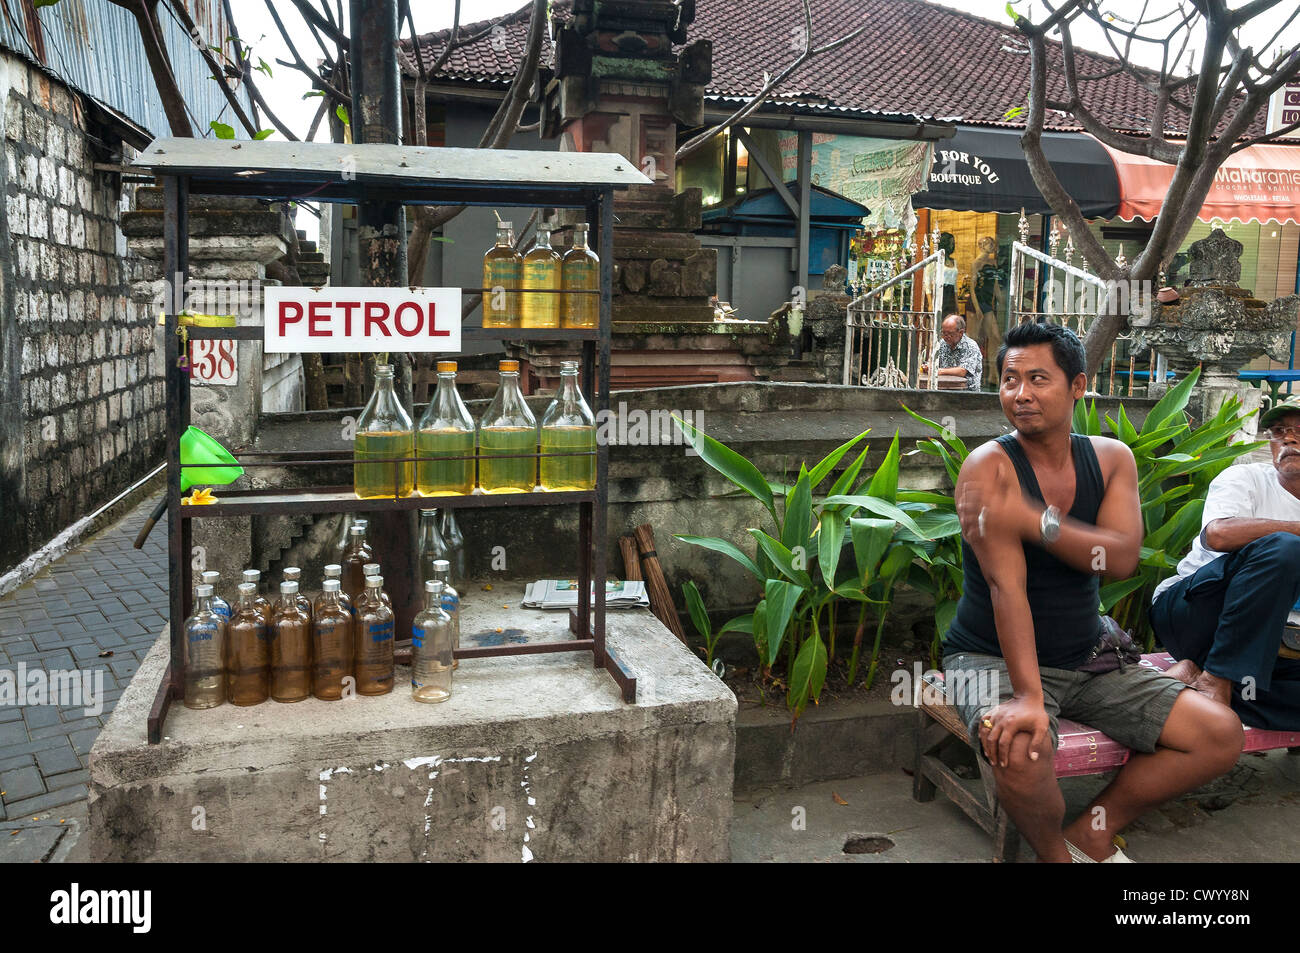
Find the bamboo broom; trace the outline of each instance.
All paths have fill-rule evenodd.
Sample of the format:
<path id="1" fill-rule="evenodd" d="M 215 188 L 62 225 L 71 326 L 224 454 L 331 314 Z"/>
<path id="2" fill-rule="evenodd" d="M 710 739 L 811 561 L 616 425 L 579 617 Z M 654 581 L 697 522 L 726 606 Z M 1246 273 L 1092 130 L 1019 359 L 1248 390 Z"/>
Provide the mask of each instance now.
<path id="1" fill-rule="evenodd" d="M 624 578 L 630 581 L 643 581 L 636 540 L 632 535 L 619 536 L 619 547 L 622 553 L 625 571 Z"/>
<path id="2" fill-rule="evenodd" d="M 656 617 L 685 644 L 686 637 L 676 610 L 657 555 L 654 534 L 651 524 L 645 523 L 632 530 L 642 559 L 642 570 L 652 610 Z"/>

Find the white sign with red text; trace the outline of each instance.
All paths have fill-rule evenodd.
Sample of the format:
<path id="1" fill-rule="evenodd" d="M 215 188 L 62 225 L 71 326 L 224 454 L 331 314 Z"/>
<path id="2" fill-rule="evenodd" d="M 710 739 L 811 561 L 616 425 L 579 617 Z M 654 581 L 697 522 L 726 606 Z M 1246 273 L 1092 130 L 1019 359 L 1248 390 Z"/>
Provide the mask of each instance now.
<path id="1" fill-rule="evenodd" d="M 266 353 L 322 352 L 459 352 L 461 345 L 461 291 L 457 288 L 422 288 L 336 287 L 267 287 L 264 291 L 264 346 Z"/>

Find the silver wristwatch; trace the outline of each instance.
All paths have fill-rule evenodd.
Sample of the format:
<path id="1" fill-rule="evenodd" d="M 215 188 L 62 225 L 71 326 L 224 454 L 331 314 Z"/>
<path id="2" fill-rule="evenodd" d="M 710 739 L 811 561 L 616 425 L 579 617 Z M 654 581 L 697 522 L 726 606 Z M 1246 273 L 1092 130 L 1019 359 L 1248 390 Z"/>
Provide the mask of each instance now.
<path id="1" fill-rule="evenodd" d="M 1040 519 L 1040 537 L 1044 547 L 1053 543 L 1060 537 L 1060 511 L 1056 506 L 1048 505 L 1043 512 Z"/>

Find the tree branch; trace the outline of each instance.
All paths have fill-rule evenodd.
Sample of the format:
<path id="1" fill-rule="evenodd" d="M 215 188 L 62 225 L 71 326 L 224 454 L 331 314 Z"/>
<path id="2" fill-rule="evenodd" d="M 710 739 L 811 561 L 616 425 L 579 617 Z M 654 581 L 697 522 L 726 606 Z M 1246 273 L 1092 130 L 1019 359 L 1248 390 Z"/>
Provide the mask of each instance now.
<path id="1" fill-rule="evenodd" d="M 264 0 L 266 6 L 281 35 L 294 59 L 293 63 L 277 60 L 287 67 L 297 69 L 306 75 L 316 87 L 324 90 L 338 102 L 351 107 L 351 98 L 333 86 L 318 72 L 313 70 L 304 62 L 275 9 L 272 0 Z M 294 0 L 295 5 L 301 12 L 307 4 Z"/>
<path id="2" fill-rule="evenodd" d="M 239 121 L 244 127 L 250 137 L 255 137 L 260 131 L 247 114 L 233 91 L 228 84 L 225 69 L 218 63 L 183 3 L 176 0 L 170 0 L 171 9 L 177 16 L 183 28 L 189 36 L 208 66 L 213 78 L 218 84 Z"/>
<path id="3" fill-rule="evenodd" d="M 308 0 L 290 0 L 309 25 L 313 25 L 332 40 L 340 47 L 346 51 L 349 47 L 349 38 L 342 32 L 341 23 L 337 26 L 317 12 Z"/>

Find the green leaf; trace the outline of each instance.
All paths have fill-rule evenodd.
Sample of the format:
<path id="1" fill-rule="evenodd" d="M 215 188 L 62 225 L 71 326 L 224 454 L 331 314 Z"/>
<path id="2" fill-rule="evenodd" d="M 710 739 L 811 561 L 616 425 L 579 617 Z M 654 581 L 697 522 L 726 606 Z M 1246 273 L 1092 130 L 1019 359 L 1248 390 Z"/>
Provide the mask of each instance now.
<path id="1" fill-rule="evenodd" d="M 946 507 L 955 507 L 955 501 L 952 496 L 922 491 L 909 491 L 903 490 L 898 493 L 898 502 L 909 502 L 928 503 Z"/>
<path id="2" fill-rule="evenodd" d="M 57 4 L 60 0 L 34 0 L 34 7 L 37 9 Z"/>
<path id="3" fill-rule="evenodd" d="M 1008 0 L 1005 10 L 1010 19 L 1014 22 L 1016 22 L 1020 19 L 1020 15 L 1014 11 L 1011 0 Z"/>
<path id="4" fill-rule="evenodd" d="M 350 124 L 350 117 L 348 109 L 343 105 L 341 104 L 336 107 L 335 113 L 337 117 L 343 124 L 348 125 Z"/>
<path id="5" fill-rule="evenodd" d="M 717 634 L 720 635 L 724 633 L 734 631 L 752 634 L 754 630 L 754 613 L 748 613 L 732 619 L 724 623 L 719 629 Z"/>
<path id="6" fill-rule="evenodd" d="M 259 64 L 256 69 L 265 73 L 268 78 L 272 78 L 272 72 L 270 67 L 264 59 L 259 58 Z"/>
<path id="7" fill-rule="evenodd" d="M 209 124 L 217 139 L 229 140 L 235 138 L 235 131 L 232 126 L 213 120 Z"/>
<path id="8" fill-rule="evenodd" d="M 1141 432 L 1144 436 L 1168 423 L 1171 418 L 1182 413 L 1190 398 L 1192 390 L 1200 376 L 1200 368 L 1198 367 L 1184 379 L 1176 383 L 1174 387 L 1170 388 L 1151 410 L 1144 421 Z"/>
<path id="9" fill-rule="evenodd" d="M 312 90 L 303 94 L 301 98 L 304 99 L 316 97 L 321 97 L 325 95 L 324 90 Z"/>
<path id="10" fill-rule="evenodd" d="M 946 600 L 936 606 L 935 619 L 940 640 L 944 642 L 952 622 L 955 618 L 956 609 L 958 604 L 956 600 Z"/>
<path id="11" fill-rule="evenodd" d="M 791 581 L 808 589 L 812 589 L 812 580 L 807 570 L 796 568 L 793 564 L 793 553 L 779 541 L 758 529 L 751 528 L 747 531 L 755 537 L 762 551 L 768 556 L 779 571 Z"/>
<path id="12" fill-rule="evenodd" d="M 890 581 L 906 571 L 915 557 L 915 552 L 906 544 L 895 542 L 891 547 L 889 552 L 880 568 L 880 580 L 885 581 Z"/>
<path id="13" fill-rule="evenodd" d="M 830 588 L 834 588 L 835 576 L 841 553 L 847 523 L 837 510 L 827 509 L 820 514 L 818 538 L 818 562 L 824 583 Z"/>
<path id="14" fill-rule="evenodd" d="M 1123 598 L 1143 587 L 1148 581 L 1144 573 L 1130 578 L 1110 583 L 1100 588 L 1100 594 L 1101 612 L 1106 613 Z"/>
<path id="15" fill-rule="evenodd" d="M 674 538 L 690 544 L 699 546 L 728 556 L 738 562 L 762 582 L 766 577 L 750 557 L 729 541 L 717 538 L 674 534 Z"/>
<path id="16" fill-rule="evenodd" d="M 868 510 L 874 514 L 892 519 L 902 525 L 919 538 L 928 538 L 910 515 L 892 503 L 873 496 L 840 496 L 828 497 L 824 502 L 828 504 L 846 504 Z"/>
<path id="17" fill-rule="evenodd" d="M 756 606 L 751 618 L 752 628 L 752 634 L 757 654 L 761 661 L 765 660 L 767 648 L 766 625 L 766 616 L 767 606 L 766 599 L 761 599 Z"/>
<path id="18" fill-rule="evenodd" d="M 841 474 L 832 486 L 828 495 L 840 495 L 846 493 L 857 478 L 869 452 L 869 447 L 864 449 L 855 459 Z"/>
<path id="19" fill-rule="evenodd" d="M 1007 121 L 1013 121 L 1021 117 L 1024 113 L 1026 108 L 1023 106 L 1017 106 L 1008 109 L 1003 115 L 1003 119 Z"/>
<path id="20" fill-rule="evenodd" d="M 708 642 L 712 642 L 712 633 L 707 611 L 695 583 L 692 579 L 683 584 L 683 590 L 691 619 L 700 635 Z"/>
<path id="21" fill-rule="evenodd" d="M 1071 429 L 1075 433 L 1086 435 L 1087 431 L 1087 419 L 1086 398 L 1075 402 L 1073 412 Z"/>
<path id="22" fill-rule="evenodd" d="M 1199 532 L 1204 503 L 1203 497 L 1186 502 L 1173 516 L 1143 540 L 1145 546 L 1155 549 L 1171 549 L 1180 550 L 1187 545 L 1179 542 L 1185 538 L 1187 542 Z"/>
<path id="23" fill-rule="evenodd" d="M 896 501 L 898 489 L 899 467 L 899 434 L 896 430 L 888 452 L 885 459 L 873 476 L 867 490 L 868 495 L 892 504 Z"/>
<path id="24" fill-rule="evenodd" d="M 916 536 L 905 528 L 901 529 L 901 534 L 900 538 L 931 541 L 960 535 L 961 529 L 959 517 L 954 511 L 933 509 L 915 515 L 914 520 L 922 530 L 924 535 Z"/>
<path id="25" fill-rule="evenodd" d="M 828 661 L 826 648 L 818 634 L 805 639 L 796 657 L 790 676 L 787 702 L 796 719 L 802 714 L 809 698 L 818 699 L 825 680 Z"/>
<path id="26" fill-rule="evenodd" d="M 801 468 L 799 479 L 787 498 L 782 529 L 782 542 L 785 547 L 793 552 L 798 548 L 803 548 L 805 566 L 811 555 L 809 546 L 814 516 L 812 512 L 810 474 Z"/>
<path id="27" fill-rule="evenodd" d="M 877 569 L 886 552 L 894 533 L 894 521 L 874 518 L 854 518 L 849 520 L 850 530 L 860 583 L 864 586 L 874 582 L 877 574 Z"/>
<path id="28" fill-rule="evenodd" d="M 782 580 L 772 579 L 766 581 L 764 600 L 767 606 L 766 632 L 768 648 L 767 664 L 774 664 L 778 657 L 794 608 L 805 591 L 804 588 Z"/>
<path id="29" fill-rule="evenodd" d="M 811 487 L 816 488 L 829 474 L 842 457 L 859 442 L 865 438 L 869 432 L 869 428 L 834 450 L 814 466 L 809 473 Z"/>
<path id="30" fill-rule="evenodd" d="M 742 456 L 675 415 L 674 416 L 683 434 L 701 459 L 731 482 L 761 502 L 771 515 L 774 523 L 778 523 L 772 491 L 767 481 L 756 467 Z"/>
<path id="31" fill-rule="evenodd" d="M 274 133 L 274 129 L 269 128 L 267 129 L 259 130 L 252 138 L 259 141 L 265 139 Z"/>

